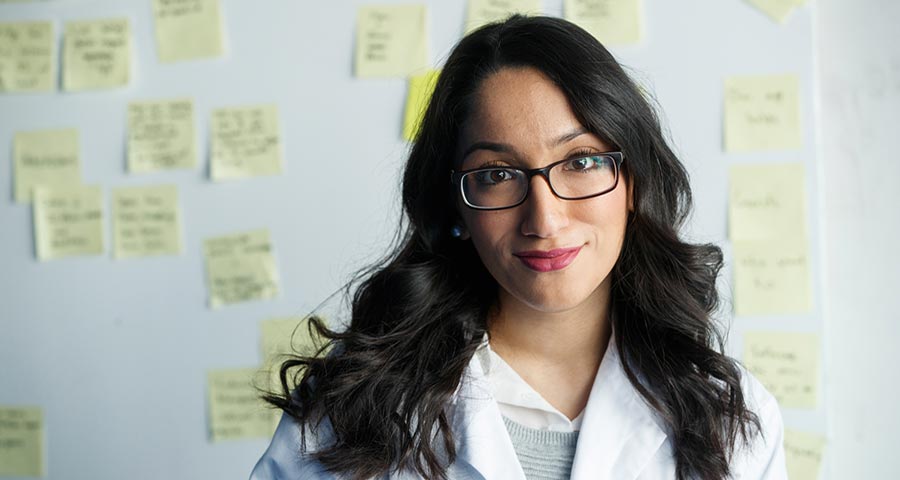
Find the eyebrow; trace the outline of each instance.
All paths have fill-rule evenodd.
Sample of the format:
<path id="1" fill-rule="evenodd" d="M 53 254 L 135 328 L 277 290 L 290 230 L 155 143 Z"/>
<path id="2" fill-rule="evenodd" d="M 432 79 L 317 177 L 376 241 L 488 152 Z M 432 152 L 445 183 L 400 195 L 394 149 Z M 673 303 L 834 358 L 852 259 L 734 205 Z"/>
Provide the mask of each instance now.
<path id="1" fill-rule="evenodd" d="M 508 144 L 495 142 L 483 141 L 479 141 L 470 145 L 462 154 L 461 159 L 462 160 L 475 151 L 480 150 L 486 150 L 501 153 L 510 153 L 515 152 L 515 148 Z M 550 141 L 547 145 L 554 147 L 564 144 L 588 132 L 583 127 L 579 127 Z"/>

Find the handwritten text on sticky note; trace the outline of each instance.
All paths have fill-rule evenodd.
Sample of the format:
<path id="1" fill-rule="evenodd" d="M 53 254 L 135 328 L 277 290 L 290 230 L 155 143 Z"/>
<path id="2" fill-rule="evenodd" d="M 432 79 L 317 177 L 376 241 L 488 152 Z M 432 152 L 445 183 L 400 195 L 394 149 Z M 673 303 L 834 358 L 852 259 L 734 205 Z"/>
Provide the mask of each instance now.
<path id="1" fill-rule="evenodd" d="M 213 179 L 220 180 L 256 176 L 280 174 L 282 170 L 282 154 L 277 109 L 274 105 L 226 108 L 213 111 L 210 128 L 211 144 L 211 175 Z"/>
<path id="2" fill-rule="evenodd" d="M 788 477 L 792 480 L 818 480 L 820 468 L 822 463 L 822 456 L 826 441 L 824 437 L 816 434 L 785 429 L 784 446 L 788 473 Z"/>
<path id="3" fill-rule="evenodd" d="M 162 170 L 192 168 L 196 166 L 197 158 L 194 124 L 194 113 L 193 102 L 187 99 L 165 101 L 135 102 L 128 105 L 128 167 L 130 172 L 135 173 L 149 172 Z"/>
<path id="4" fill-rule="evenodd" d="M 611 45 L 632 44 L 639 42 L 642 37 L 642 0 L 564 0 L 564 7 L 565 18 L 582 27 L 603 43 Z"/>
<path id="5" fill-rule="evenodd" d="M 798 149 L 802 143 L 799 98 L 799 82 L 796 75 L 779 75 L 775 76 L 748 76 L 727 78 L 725 84 L 724 131 L 725 150 L 731 152 L 745 152 L 771 150 Z"/>
<path id="6" fill-rule="evenodd" d="M 811 290 L 810 261 L 806 239 L 785 239 L 774 240 L 734 242 L 734 294 L 735 314 L 740 315 L 766 315 L 807 313 L 811 308 Z"/>
<path id="7" fill-rule="evenodd" d="M 219 56 L 223 54 L 222 25 L 219 0 L 153 0 L 153 7 L 155 20 L 158 56 L 161 62 L 165 63 Z"/>
<path id="8" fill-rule="evenodd" d="M 357 20 L 357 38 L 355 56 L 355 73 L 357 77 L 405 77 L 427 67 L 428 63 L 428 43 L 426 9 L 424 5 L 370 5 L 359 8 Z"/>
<path id="9" fill-rule="evenodd" d="M 55 41 L 52 22 L 38 22 L 0 23 L 0 92 L 38 92 L 55 90 L 56 82 L 56 63 L 54 59 L 54 47 Z"/>
<path id="10" fill-rule="evenodd" d="M 0 476 L 23 476 L 36 477 L 45 475 L 44 442 L 44 425 L 43 414 L 40 408 L 34 407 L 10 407 L 0 406 Z"/>
<path id="11" fill-rule="evenodd" d="M 204 244 L 210 304 L 213 308 L 244 301 L 274 298 L 279 292 L 279 282 L 268 230 L 257 230 L 244 233 L 208 239 Z"/>
<path id="12" fill-rule="evenodd" d="M 115 258 L 123 258 L 178 254 L 182 251 L 180 210 L 178 206 L 177 186 L 145 186 L 143 187 L 119 188 L 113 191 L 112 207 L 113 225 L 113 250 Z"/>
<path id="13" fill-rule="evenodd" d="M 208 372 L 208 402 L 210 426 L 210 438 L 213 442 L 249 438 L 266 438 L 271 436 L 274 430 L 273 410 L 265 406 L 252 382 L 257 370 L 252 368 L 240 369 L 218 370 Z"/>
<path id="14" fill-rule="evenodd" d="M 64 89 L 70 91 L 112 88 L 127 85 L 130 79 L 131 53 L 131 32 L 128 19 L 109 19 L 107 20 L 81 21 L 68 22 L 65 26 L 63 83 Z"/>
<path id="15" fill-rule="evenodd" d="M 774 239 L 781 238 L 806 238 L 806 206 L 805 169 L 802 163 L 773 164 L 734 165 L 730 169 L 729 212 L 729 238 L 733 241 Z"/>
<path id="16" fill-rule="evenodd" d="M 489 23 L 502 20 L 513 14 L 534 15 L 538 15 L 542 13 L 542 0 L 469 0 L 467 8 L 466 33 L 470 32 L 483 25 Z"/>
<path id="17" fill-rule="evenodd" d="M 81 166 L 79 152 L 78 130 L 73 129 L 45 130 L 15 133 L 14 142 L 15 182 L 15 200 L 20 203 L 31 203 L 32 191 L 35 186 L 64 187 L 77 186 L 81 184 Z"/>
<path id="18" fill-rule="evenodd" d="M 771 332 L 747 332 L 744 336 L 744 364 L 753 375 L 757 377 L 776 398 L 782 407 L 791 408 L 815 408 L 817 404 L 819 373 L 819 350 L 820 338 L 818 334 Z"/>
<path id="19" fill-rule="evenodd" d="M 59 189 L 51 189 L 44 187 L 37 187 L 34 196 L 34 227 L 37 256 L 41 261 L 79 255 L 97 255 L 104 253 L 103 228 L 103 196 L 100 187 L 87 187 Z"/>

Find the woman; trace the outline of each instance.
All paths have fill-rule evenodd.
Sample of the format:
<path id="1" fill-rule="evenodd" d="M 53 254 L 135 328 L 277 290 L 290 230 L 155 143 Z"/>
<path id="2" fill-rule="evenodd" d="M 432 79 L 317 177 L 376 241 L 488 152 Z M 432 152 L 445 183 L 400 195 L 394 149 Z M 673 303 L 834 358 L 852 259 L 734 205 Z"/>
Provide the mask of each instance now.
<path id="1" fill-rule="evenodd" d="M 336 348 L 327 356 L 295 358 L 281 366 L 282 392 L 266 398 L 286 412 L 269 448 L 251 478 L 463 478 L 482 479 L 565 478 L 657 479 L 785 478 L 780 411 L 771 395 L 722 351 L 722 340 L 711 319 L 718 302 L 715 281 L 723 260 L 717 246 L 682 243 L 677 232 L 690 209 L 691 195 L 686 171 L 665 142 L 653 110 L 615 60 L 591 35 L 563 19 L 515 17 L 480 29 L 461 40 L 446 62 L 409 158 L 403 180 L 403 204 L 408 221 L 400 247 L 381 266 L 370 271 L 352 297 L 352 319 L 346 332 L 334 332 L 314 323 Z M 296 390 L 288 388 L 298 369 Z"/>

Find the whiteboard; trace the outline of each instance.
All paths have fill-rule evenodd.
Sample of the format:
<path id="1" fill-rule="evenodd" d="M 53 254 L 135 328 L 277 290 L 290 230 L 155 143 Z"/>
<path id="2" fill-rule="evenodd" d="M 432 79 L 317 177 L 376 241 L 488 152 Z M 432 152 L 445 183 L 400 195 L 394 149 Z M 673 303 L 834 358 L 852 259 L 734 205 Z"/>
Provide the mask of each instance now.
<path id="1" fill-rule="evenodd" d="M 253 366 L 259 364 L 259 322 L 267 318 L 305 314 L 342 285 L 355 270 L 384 254 L 399 216 L 399 173 L 409 146 L 400 138 L 406 90 L 405 79 L 356 79 L 352 73 L 356 10 L 364 1 L 315 2 L 222 0 L 226 53 L 222 58 L 171 64 L 157 63 L 150 1 L 95 0 L 2 4 L 2 21 L 53 20 L 58 37 L 66 20 L 129 17 L 134 41 L 132 81 L 126 88 L 98 92 L 0 95 L 0 171 L 9 174 L 0 185 L 0 333 L 0 405 L 37 405 L 45 411 L 49 479 L 245 478 L 268 443 L 266 439 L 209 443 L 206 420 L 206 372 L 213 369 Z M 804 162 L 807 172 L 813 309 L 805 315 L 735 318 L 729 339 L 729 352 L 740 357 L 742 331 L 755 330 L 822 332 L 820 172 L 815 142 L 813 7 L 804 5 L 780 26 L 741 0 L 644 0 L 645 40 L 634 46 L 610 48 L 632 74 L 657 97 L 674 146 L 691 174 L 696 208 L 686 233 L 691 239 L 720 243 L 731 261 L 726 224 L 728 166 L 740 162 Z M 12 203 L 12 139 L 15 132 L 70 127 L 79 129 L 84 184 L 102 186 L 108 203 L 111 187 L 177 184 L 183 216 L 184 254 L 177 256 L 117 261 L 108 255 L 38 262 L 34 255 L 31 207 Z M 206 159 L 209 112 L 219 107 L 274 103 L 278 106 L 285 160 L 284 175 L 221 183 L 210 182 L 206 166 L 192 170 L 131 176 L 125 169 L 126 107 L 132 101 L 183 97 L 194 99 L 200 160 Z M 796 73 L 800 80 L 803 146 L 800 150 L 731 155 L 722 151 L 722 91 L 727 75 Z M 281 280 L 281 295 L 273 300 L 240 304 L 216 310 L 207 307 L 202 243 L 206 238 L 268 227 Z M 439 66 L 463 32 L 466 2 L 428 0 L 431 59 Z M 783 410 L 787 427 L 825 433 L 825 398 L 820 392 L 817 410 Z M 561 16 L 563 2 L 546 0 L 544 13 Z M 726 265 L 722 285 L 726 301 L 732 273 Z M 338 160 L 341 164 L 340 181 L 322 181 L 333 177 Z M 110 224 L 106 221 L 107 246 L 111 245 Z"/>

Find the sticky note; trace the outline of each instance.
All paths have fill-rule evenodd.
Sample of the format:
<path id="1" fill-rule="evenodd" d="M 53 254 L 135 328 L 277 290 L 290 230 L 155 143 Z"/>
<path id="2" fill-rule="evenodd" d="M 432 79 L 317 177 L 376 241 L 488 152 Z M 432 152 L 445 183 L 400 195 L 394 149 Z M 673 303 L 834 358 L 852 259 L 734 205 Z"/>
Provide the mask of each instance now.
<path id="1" fill-rule="evenodd" d="M 355 59 L 355 76 L 360 77 L 404 77 L 426 68 L 429 63 L 428 58 L 427 11 L 425 5 L 371 5 L 358 8 L 357 31 Z"/>
<path id="2" fill-rule="evenodd" d="M 37 187 L 34 191 L 34 230 L 37 256 L 41 261 L 73 256 L 90 255 L 98 255 L 104 253 L 103 204 L 103 196 L 100 187 L 86 187 L 55 189 Z"/>
<path id="3" fill-rule="evenodd" d="M 223 54 L 222 25 L 219 0 L 153 0 L 153 8 L 155 19 L 158 59 L 164 63 L 220 56 Z"/>
<path id="4" fill-rule="evenodd" d="M 197 164 L 194 110 L 193 102 L 189 99 L 178 99 L 174 100 L 135 102 L 128 105 L 128 170 L 132 173 L 140 173 L 174 169 L 194 168 Z"/>
<path id="5" fill-rule="evenodd" d="M 54 58 L 55 42 L 53 23 L 44 21 L 34 22 L 0 23 L 0 92 L 45 92 L 55 90 L 56 80 L 56 62 Z"/>
<path id="6" fill-rule="evenodd" d="M 776 75 L 774 76 L 743 76 L 727 78 L 725 82 L 724 131 L 725 150 L 729 152 L 744 152 L 797 149 L 802 145 L 799 96 L 799 81 L 796 75 Z"/>
<path id="7" fill-rule="evenodd" d="M 805 3 L 805 0 L 747 0 L 750 4 L 754 6 L 774 20 L 779 23 L 783 23 L 795 8 Z"/>
<path id="8" fill-rule="evenodd" d="M 65 26 L 63 76 L 63 88 L 68 91 L 112 88 L 128 85 L 130 78 L 131 56 L 131 33 L 128 19 L 115 19 L 67 22 Z"/>
<path id="9" fill-rule="evenodd" d="M 542 0 L 468 0 L 467 15 L 465 32 L 468 33 L 485 24 L 503 20 L 513 14 L 534 15 L 540 15 L 542 12 Z"/>
<path id="10" fill-rule="evenodd" d="M 112 197 L 113 237 L 113 253 L 116 258 L 125 258 L 180 254 L 182 250 L 181 217 L 178 201 L 177 187 L 173 185 L 121 188 L 114 189 Z"/>
<path id="11" fill-rule="evenodd" d="M 410 77 L 404 119 L 403 134 L 403 138 L 408 141 L 412 141 L 418 132 L 422 118 L 429 103 L 440 73 L 438 70 L 430 70 L 422 74 Z"/>
<path id="12" fill-rule="evenodd" d="M 280 174 L 282 170 L 282 154 L 277 109 L 274 105 L 264 105 L 217 109 L 213 111 L 210 125 L 211 147 L 211 177 L 215 180 L 223 180 L 246 177 Z"/>
<path id="13" fill-rule="evenodd" d="M 208 372 L 208 384 L 209 432 L 211 442 L 251 438 L 270 438 L 274 431 L 273 410 L 267 407 L 260 398 L 260 392 L 253 386 L 253 378 L 257 371 L 254 367 L 253 368 L 233 369 L 213 370 Z"/>
<path id="14" fill-rule="evenodd" d="M 282 362 L 292 356 L 300 355 L 305 356 L 311 356 L 317 353 L 317 349 L 325 343 L 325 339 L 314 337 L 315 333 L 310 333 L 308 320 L 300 317 L 290 317 L 286 318 L 276 318 L 264 320 L 261 324 L 261 349 L 263 366 L 271 373 L 270 388 L 280 391 L 279 369 Z"/>
<path id="15" fill-rule="evenodd" d="M 818 480 L 826 440 L 824 436 L 816 434 L 785 429 L 784 445 L 788 475 L 791 480 Z"/>
<path id="16" fill-rule="evenodd" d="M 729 174 L 729 237 L 732 241 L 777 239 L 782 238 L 805 238 L 807 234 L 805 171 L 803 163 L 787 163 L 749 164 L 731 166 Z"/>
<path id="17" fill-rule="evenodd" d="M 760 241 L 742 241 L 733 243 L 734 265 L 734 297 L 735 313 L 742 316 L 747 315 L 798 314 L 809 312 L 811 308 L 811 284 L 809 267 L 810 263 L 806 239 L 781 239 Z"/>
<path id="18" fill-rule="evenodd" d="M 279 281 L 268 230 L 257 230 L 238 234 L 219 237 L 206 240 L 204 245 L 210 306 L 215 308 L 234 303 L 275 297 L 279 291 Z"/>
<path id="19" fill-rule="evenodd" d="M 606 45 L 621 45 L 638 43 L 642 38 L 643 33 L 642 18 L 642 0 L 564 0 L 564 15 L 566 19 L 578 25 L 590 33 L 601 42 Z"/>
<path id="20" fill-rule="evenodd" d="M 45 470 L 44 422 L 42 409 L 35 407 L 22 407 L 0 406 L 0 476 L 19 476 L 37 477 L 46 475 Z"/>
<path id="21" fill-rule="evenodd" d="M 744 336 L 744 357 L 743 362 L 747 369 L 774 395 L 782 408 L 815 408 L 817 403 L 819 376 L 819 350 L 820 338 L 817 334 L 803 333 L 765 332 L 746 332 Z"/>
<path id="22" fill-rule="evenodd" d="M 78 132 L 74 129 L 62 129 L 60 130 L 43 130 L 16 133 L 14 139 L 15 190 L 15 200 L 20 203 L 30 203 L 32 198 L 32 189 L 39 185 L 51 187 L 69 187 L 81 185 L 81 166 L 79 152 Z"/>

